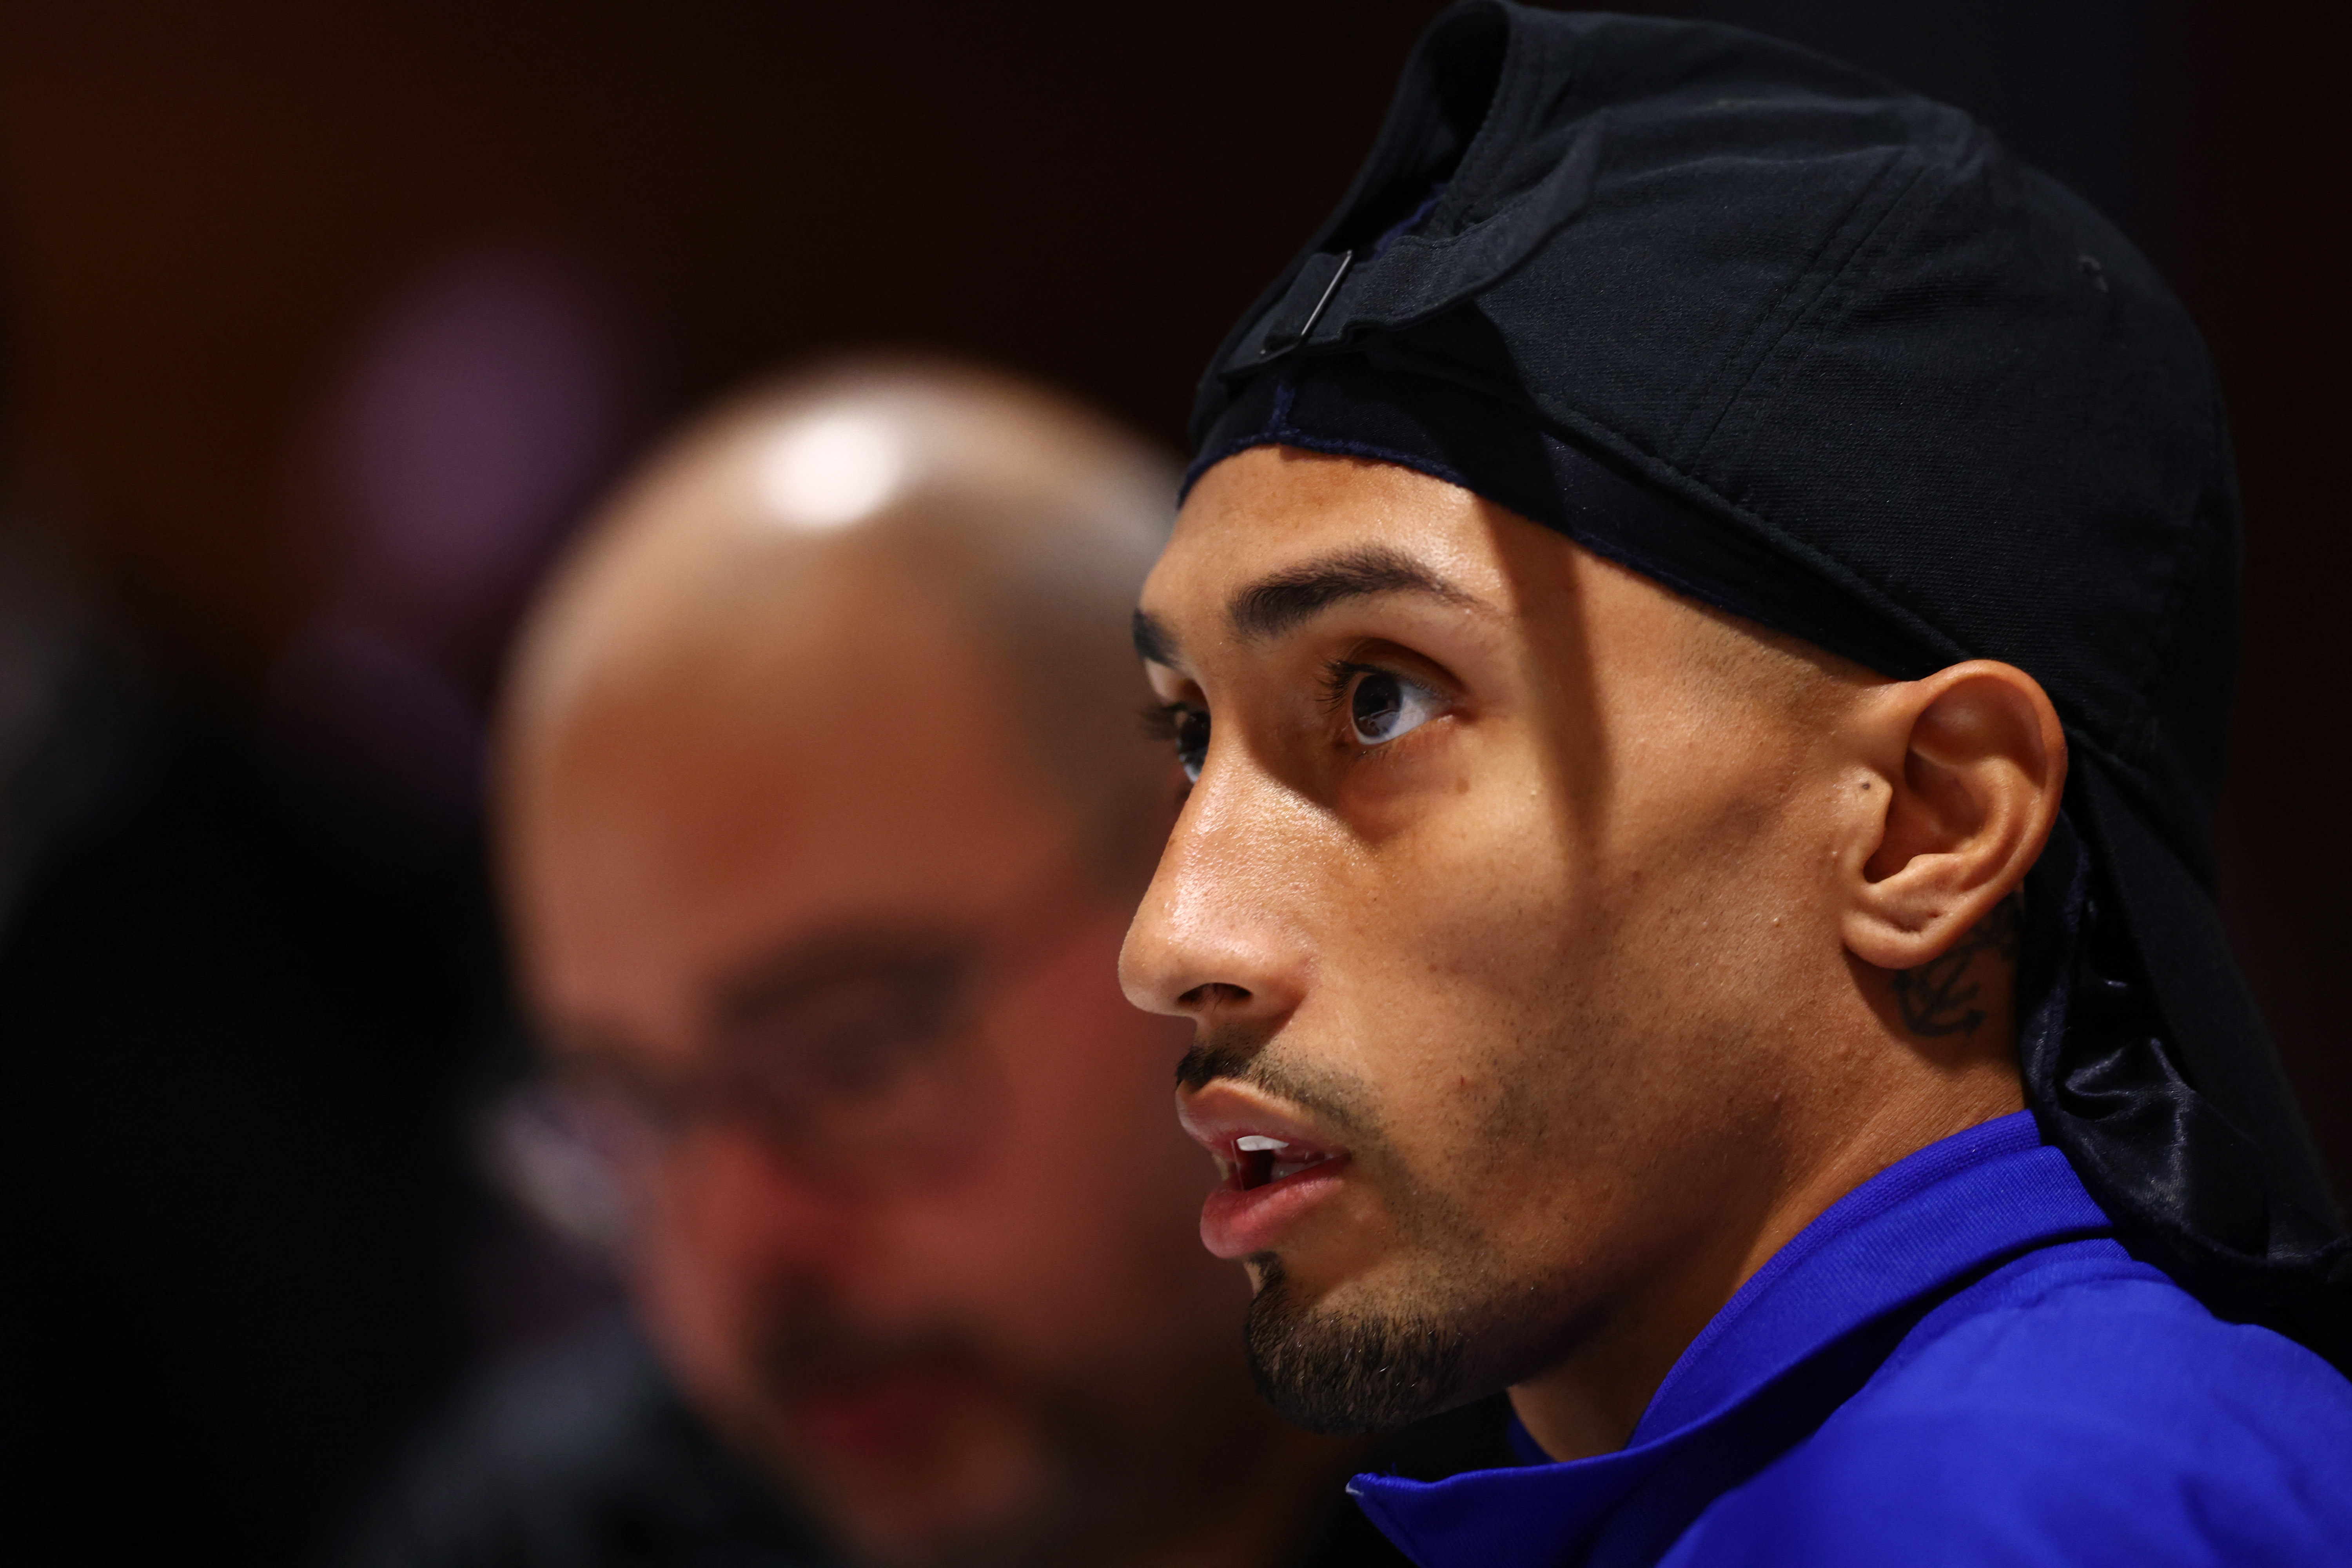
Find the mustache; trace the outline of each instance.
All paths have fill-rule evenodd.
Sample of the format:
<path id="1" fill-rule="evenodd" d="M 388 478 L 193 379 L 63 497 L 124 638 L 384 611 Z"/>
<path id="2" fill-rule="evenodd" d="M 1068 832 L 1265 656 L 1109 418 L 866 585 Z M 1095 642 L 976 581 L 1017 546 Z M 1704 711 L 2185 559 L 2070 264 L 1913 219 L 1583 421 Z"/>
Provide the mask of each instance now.
<path id="1" fill-rule="evenodd" d="M 1250 1070 L 1260 1053 L 1260 1047 L 1197 1039 L 1177 1065 L 1175 1080 L 1180 1088 L 1195 1091 L 1222 1078 L 1251 1082 Z"/>
<path id="2" fill-rule="evenodd" d="M 789 1401 L 889 1375 L 924 1370 L 977 1374 L 990 1361 L 969 1335 L 940 1326 L 895 1332 L 877 1332 L 859 1326 L 830 1305 L 805 1297 L 772 1313 L 758 1343 L 757 1360 L 762 1383 L 770 1392 Z"/>
<path id="3" fill-rule="evenodd" d="M 1369 1084 L 1351 1075 L 1300 1060 L 1266 1041 L 1206 1034 L 1197 1038 L 1177 1066 L 1176 1080 L 1181 1089 L 1194 1092 L 1219 1079 L 1229 1079 L 1297 1107 L 1337 1132 L 1369 1144 L 1380 1132 L 1381 1119 L 1378 1111 L 1378 1098 Z"/>

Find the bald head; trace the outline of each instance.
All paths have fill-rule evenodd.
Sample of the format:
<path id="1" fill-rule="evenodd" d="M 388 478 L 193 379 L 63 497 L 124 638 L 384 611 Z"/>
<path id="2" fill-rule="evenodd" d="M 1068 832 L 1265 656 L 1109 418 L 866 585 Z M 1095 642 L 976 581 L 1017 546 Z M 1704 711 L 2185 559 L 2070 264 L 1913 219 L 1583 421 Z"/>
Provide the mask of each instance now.
<path id="1" fill-rule="evenodd" d="M 880 710 L 889 700 L 865 672 L 902 665 L 926 637 L 954 643 L 950 670 L 986 685 L 1026 764 L 1075 811 L 1088 849 L 1124 871 L 1157 847 L 1137 820 L 1156 811 L 1165 786 L 1161 759 L 1134 738 L 1138 687 L 1124 656 L 1128 612 L 1172 516 L 1173 467 L 1160 454 L 1088 412 L 1029 384 L 971 368 L 886 363 L 852 363 L 762 386 L 723 405 L 671 441 L 625 487 L 560 573 L 527 627 L 511 676 L 502 731 L 502 794 L 508 810 L 587 714 L 617 705 L 723 704 L 730 726 L 771 725 L 819 743 L 800 719 L 807 681 L 849 682 Z"/>

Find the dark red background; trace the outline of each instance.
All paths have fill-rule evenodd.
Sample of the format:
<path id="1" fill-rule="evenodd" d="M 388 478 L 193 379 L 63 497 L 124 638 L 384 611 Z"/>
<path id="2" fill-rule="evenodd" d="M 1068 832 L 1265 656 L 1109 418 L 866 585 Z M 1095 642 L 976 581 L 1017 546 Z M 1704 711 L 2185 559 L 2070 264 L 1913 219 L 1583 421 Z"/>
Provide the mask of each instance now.
<path id="1" fill-rule="evenodd" d="M 617 300 L 642 371 L 641 434 L 743 374 L 817 349 L 882 342 L 971 352 L 1064 384 L 1174 443 L 1198 366 L 1228 321 L 1332 203 L 1377 123 L 1396 65 L 1433 5 L 1392 0 L 1199 0 L 1188 5 L 905 4 L 851 7 L 721 0 L 414 0 L 410 3 L 16 4 L 0 7 L 0 226 L 21 451 L 60 524 L 183 694 L 233 726 L 320 588 L 288 478 L 297 441 L 370 310 L 441 256 L 479 243 L 530 243 L 581 258 Z M 2247 497 L 2247 644 L 2234 771 L 2221 824 L 2228 921 L 2338 1184 L 2352 1193 L 2352 1067 L 2341 1001 L 2352 938 L 2352 854 L 2341 799 L 2352 768 L 2352 709 L 2335 684 L 2352 549 L 2340 495 L 2347 300 L 2338 239 L 2346 153 L 2340 7 L 2266 4 L 1728 2 L 1666 7 L 1769 26 L 1857 58 L 1967 105 L 2123 222 L 2173 279 L 2210 337 L 2231 402 Z M 322 1421 L 310 1470 L 278 1468 L 254 1439 L 255 1486 L 310 1489 L 239 1550 L 256 1562 L 311 1532 L 449 1364 L 425 1355 L 416 1386 Z M 343 1353 L 363 1357 L 383 1324 L 362 1324 Z"/>

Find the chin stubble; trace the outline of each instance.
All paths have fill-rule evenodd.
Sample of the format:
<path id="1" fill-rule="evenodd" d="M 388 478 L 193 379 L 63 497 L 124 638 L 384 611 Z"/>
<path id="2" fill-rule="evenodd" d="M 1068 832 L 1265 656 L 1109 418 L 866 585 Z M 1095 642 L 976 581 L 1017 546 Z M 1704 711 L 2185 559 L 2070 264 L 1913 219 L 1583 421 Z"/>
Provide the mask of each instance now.
<path id="1" fill-rule="evenodd" d="M 1314 1432 L 1343 1435 L 1394 1429 L 1487 1391 L 1469 1388 L 1475 1325 L 1490 1322 L 1475 1292 L 1462 1300 L 1442 1286 L 1414 1291 L 1371 1310 L 1325 1308 L 1304 1297 L 1276 1254 L 1251 1258 L 1261 1280 L 1244 1323 L 1248 1366 L 1260 1394 L 1286 1421 Z M 1396 1168 L 1387 1151 L 1378 1098 L 1361 1079 L 1286 1058 L 1253 1042 L 1219 1038 L 1198 1041 L 1178 1070 L 1179 1084 L 1194 1089 L 1222 1077 L 1252 1085 L 1307 1111 L 1341 1138 L 1360 1168 Z M 1460 1205 L 1416 1182 L 1391 1194 L 1401 1245 L 1440 1279 L 1475 1278 L 1484 1248 L 1477 1225 Z"/>
<path id="2" fill-rule="evenodd" d="M 1262 1396 L 1287 1421 L 1311 1431 L 1332 1434 L 1370 1432 L 1399 1427 L 1462 1402 L 1470 1337 L 1463 1322 L 1440 1313 L 1406 1308 L 1378 1315 L 1318 1310 L 1299 1300 L 1277 1258 L 1258 1259 L 1262 1283 L 1247 1313 L 1244 1331 L 1250 1370 Z"/>

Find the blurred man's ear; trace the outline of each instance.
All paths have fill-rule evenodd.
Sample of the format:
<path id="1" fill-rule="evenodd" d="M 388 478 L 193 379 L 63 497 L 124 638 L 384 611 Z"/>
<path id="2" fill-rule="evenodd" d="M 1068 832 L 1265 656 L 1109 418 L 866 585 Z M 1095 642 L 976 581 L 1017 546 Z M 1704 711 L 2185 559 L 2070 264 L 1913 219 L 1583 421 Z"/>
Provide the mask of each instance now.
<path id="1" fill-rule="evenodd" d="M 1921 680 L 1887 686 L 1869 694 L 1852 716 L 1860 774 L 1856 832 L 1841 858 L 1843 943 L 1868 964 L 1894 972 L 1914 969 L 1943 955 L 2019 886 L 2045 845 L 2059 809 L 2068 764 L 2063 733 L 2051 701 L 2035 679 L 2010 665 L 1980 660 L 1952 666 Z"/>

